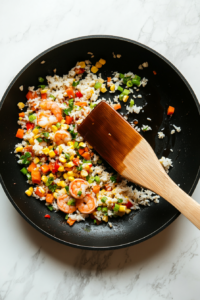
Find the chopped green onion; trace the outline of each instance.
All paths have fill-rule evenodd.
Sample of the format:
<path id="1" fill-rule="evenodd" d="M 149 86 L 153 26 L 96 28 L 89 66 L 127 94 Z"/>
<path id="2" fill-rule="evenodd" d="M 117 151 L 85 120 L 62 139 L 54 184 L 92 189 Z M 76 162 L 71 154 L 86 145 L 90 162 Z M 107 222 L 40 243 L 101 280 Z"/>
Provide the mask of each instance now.
<path id="1" fill-rule="evenodd" d="M 70 158 L 70 154 L 66 153 L 65 152 L 65 157 L 68 161 Z"/>
<path id="2" fill-rule="evenodd" d="M 40 143 L 44 141 L 43 140 L 40 136 L 38 139 L 37 137 L 37 141 Z"/>
<path id="3" fill-rule="evenodd" d="M 68 195 L 69 193 L 69 186 L 65 186 L 65 188 L 67 192 Z"/>
<path id="4" fill-rule="evenodd" d="M 91 102 L 90 107 L 92 109 L 98 104 L 92 104 Z"/>
<path id="5" fill-rule="evenodd" d="M 47 181 L 45 185 L 47 186 L 52 185 L 50 184 L 54 181 L 54 177 L 48 177 Z"/>
<path id="6" fill-rule="evenodd" d="M 105 196 L 101 198 L 101 202 L 104 203 L 105 203 L 106 199 L 107 201 L 107 196 L 106 198 Z"/>
<path id="7" fill-rule="evenodd" d="M 103 207 L 102 210 L 102 212 L 107 212 L 108 210 L 108 208 L 107 207 Z"/>
<path id="8" fill-rule="evenodd" d="M 130 106 L 131 108 L 134 104 L 134 100 L 132 98 L 130 101 Z"/>
<path id="9" fill-rule="evenodd" d="M 69 102 L 69 107 L 72 108 L 73 108 L 73 105 L 74 99 L 70 99 Z"/>
<path id="10" fill-rule="evenodd" d="M 66 214 L 65 219 L 66 220 L 68 220 L 68 214 Z"/>
<path id="11" fill-rule="evenodd" d="M 76 149 L 80 148 L 77 146 L 80 144 L 77 142 L 74 143 L 74 148 Z"/>
<path id="12" fill-rule="evenodd" d="M 38 80 L 40 83 L 44 82 L 44 79 L 41 77 L 39 77 Z"/>
<path id="13" fill-rule="evenodd" d="M 60 128 L 61 124 L 58 122 L 57 124 L 56 122 L 56 127 L 59 128 Z"/>
<path id="14" fill-rule="evenodd" d="M 99 176 L 95 176 L 94 179 L 98 184 L 100 181 L 100 180 Z"/>
<path id="15" fill-rule="evenodd" d="M 101 87 L 102 85 L 102 83 L 98 82 L 96 82 L 94 86 L 95 89 L 97 89 Z"/>
<path id="16" fill-rule="evenodd" d="M 82 169 L 82 165 L 78 166 L 77 169 L 78 171 L 82 171 L 83 167 Z"/>
<path id="17" fill-rule="evenodd" d="M 45 89 L 46 85 L 40 85 L 37 87 L 44 89 Z"/>
<path id="18" fill-rule="evenodd" d="M 30 152 L 26 152 L 25 154 L 20 157 L 20 159 L 28 158 L 31 157 L 31 153 Z"/>
<path id="19" fill-rule="evenodd" d="M 67 205 L 71 206 L 75 206 L 75 201 L 76 200 L 72 199 L 68 201 L 67 204 Z"/>
<path id="20" fill-rule="evenodd" d="M 139 86 L 140 85 L 140 81 L 134 78 L 132 80 L 132 84 Z"/>
<path id="21" fill-rule="evenodd" d="M 101 207 L 97 207 L 97 211 L 100 211 L 101 209 Z"/>
<path id="22" fill-rule="evenodd" d="M 86 176 L 86 180 L 89 181 L 89 176 L 90 175 Z"/>
<path id="23" fill-rule="evenodd" d="M 129 95 L 130 91 L 126 89 L 124 89 L 123 94 L 124 95 Z"/>
<path id="24" fill-rule="evenodd" d="M 94 220 L 94 224 L 98 223 L 97 222 L 95 218 Z"/>
<path id="25" fill-rule="evenodd" d="M 117 212 L 119 210 L 120 206 L 121 205 L 115 204 L 114 208 L 112 209 Z"/>
<path id="26" fill-rule="evenodd" d="M 141 77 L 137 75 L 135 75 L 134 79 L 137 79 L 139 82 L 141 79 Z"/>
<path id="27" fill-rule="evenodd" d="M 34 114 L 30 115 L 29 116 L 29 121 L 32 122 L 36 119 L 36 115 Z"/>
<path id="28" fill-rule="evenodd" d="M 117 90 L 120 90 L 118 91 L 123 92 L 123 88 L 120 86 L 118 86 Z"/>
<path id="29" fill-rule="evenodd" d="M 83 163 L 91 163 L 89 164 L 93 163 L 89 160 L 87 160 L 83 159 Z"/>
<path id="30" fill-rule="evenodd" d="M 27 169 L 25 167 L 20 170 L 25 176 L 28 172 Z"/>
<path id="31" fill-rule="evenodd" d="M 129 81 L 128 80 L 126 84 L 128 87 L 132 87 L 133 85 L 132 81 L 130 80 Z"/>
<path id="32" fill-rule="evenodd" d="M 93 178 L 95 177 L 90 177 L 88 181 L 89 183 L 93 183 L 95 179 Z"/>
<path id="33" fill-rule="evenodd" d="M 33 179 L 32 178 L 30 173 L 28 172 L 26 175 L 28 179 L 29 180 Z"/>
<path id="34" fill-rule="evenodd" d="M 49 137 L 49 133 L 47 132 L 43 132 L 43 136 L 47 138 Z"/>
<path id="35" fill-rule="evenodd" d="M 80 196 L 82 195 L 82 191 L 78 191 L 77 195 Z"/>
<path id="36" fill-rule="evenodd" d="M 118 203 L 122 203 L 123 201 L 123 199 L 117 199 L 118 201 Z"/>
<path id="37" fill-rule="evenodd" d="M 124 78 L 124 74 L 120 73 L 119 77 L 122 78 Z"/>
<path id="38" fill-rule="evenodd" d="M 73 81 L 72 86 L 75 87 L 81 82 L 79 81 Z"/>
<path id="39" fill-rule="evenodd" d="M 123 79 L 123 83 L 126 84 L 127 84 L 127 81 L 129 81 L 131 77 L 130 76 L 128 77 L 124 77 Z"/>
<path id="40" fill-rule="evenodd" d="M 41 127 L 37 125 L 35 128 L 38 129 L 42 128 Z"/>
<path id="41" fill-rule="evenodd" d="M 52 205 L 48 205 L 47 208 L 51 211 L 53 211 L 53 209 Z"/>
<path id="42" fill-rule="evenodd" d="M 119 100 L 122 101 L 124 96 L 123 92 L 122 94 L 119 95 Z"/>
<path id="43" fill-rule="evenodd" d="M 102 162 L 102 160 L 100 159 L 96 162 L 99 164 L 103 163 Z"/>
<path id="44" fill-rule="evenodd" d="M 54 100 L 57 98 L 55 96 L 51 94 L 49 97 L 50 97 Z"/>
<path id="45" fill-rule="evenodd" d="M 117 175 L 114 175 L 110 177 L 110 180 L 115 183 L 116 183 L 117 177 Z"/>

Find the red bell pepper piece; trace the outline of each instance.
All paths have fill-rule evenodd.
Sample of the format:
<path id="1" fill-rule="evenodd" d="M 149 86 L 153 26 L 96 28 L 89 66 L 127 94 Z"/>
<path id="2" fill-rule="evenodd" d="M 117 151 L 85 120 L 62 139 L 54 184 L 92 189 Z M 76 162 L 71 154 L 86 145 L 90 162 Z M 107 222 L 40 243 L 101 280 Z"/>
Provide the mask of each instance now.
<path id="1" fill-rule="evenodd" d="M 48 214 L 47 214 L 43 217 L 50 219 L 50 215 Z"/>
<path id="2" fill-rule="evenodd" d="M 77 73 L 75 74 L 81 74 L 85 72 L 85 69 L 83 68 L 75 68 L 75 70 L 73 70 Z"/>
<path id="3" fill-rule="evenodd" d="M 80 98 L 84 96 L 83 95 L 80 91 L 76 91 L 76 97 Z"/>
<path id="4" fill-rule="evenodd" d="M 77 166 L 79 166 L 79 158 L 75 158 L 74 160 L 73 158 L 73 163 Z"/>
<path id="5" fill-rule="evenodd" d="M 59 170 L 58 169 L 60 166 L 57 161 L 53 163 L 52 162 L 49 164 L 50 170 L 54 173 L 55 173 Z"/>
<path id="6" fill-rule="evenodd" d="M 47 93 L 43 93 L 42 95 L 41 93 L 41 98 L 43 99 L 47 99 Z"/>
<path id="7" fill-rule="evenodd" d="M 35 125 L 33 123 L 29 122 L 27 122 L 26 125 L 27 130 L 32 129 L 33 129 Z"/>
<path id="8" fill-rule="evenodd" d="M 129 201 L 127 201 L 129 202 L 125 204 L 128 209 L 134 205 Z"/>

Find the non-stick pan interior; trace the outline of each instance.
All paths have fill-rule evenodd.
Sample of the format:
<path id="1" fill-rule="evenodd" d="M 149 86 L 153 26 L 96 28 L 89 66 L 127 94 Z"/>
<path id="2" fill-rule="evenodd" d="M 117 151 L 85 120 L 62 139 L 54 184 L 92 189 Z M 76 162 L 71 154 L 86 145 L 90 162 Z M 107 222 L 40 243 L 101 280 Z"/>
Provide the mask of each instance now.
<path id="1" fill-rule="evenodd" d="M 139 120 L 139 126 L 149 125 L 153 130 L 142 134 L 152 146 L 159 158 L 163 156 L 173 159 L 173 167 L 168 175 L 184 190 L 191 195 L 199 178 L 200 150 L 200 142 L 197 134 L 200 127 L 199 110 L 199 105 L 195 96 L 190 87 L 183 77 L 169 62 L 152 50 L 135 42 L 121 38 L 102 37 L 86 37 L 65 42 L 46 51 L 31 62 L 17 75 L 4 95 L 0 116 L 0 138 L 1 142 L 0 151 L 0 172 L 3 186 L 10 200 L 25 219 L 38 229 L 50 237 L 69 245 L 80 247 L 104 249 L 117 248 L 140 242 L 157 233 L 173 221 L 180 214 L 177 210 L 162 198 L 159 204 L 151 203 L 150 207 L 144 207 L 122 218 L 110 220 L 114 226 L 111 230 L 106 223 L 99 226 L 94 225 L 90 218 L 86 222 L 76 223 L 72 228 L 65 224 L 63 212 L 49 212 L 43 203 L 33 198 L 28 198 L 24 192 L 28 186 L 23 175 L 20 171 L 21 166 L 16 163 L 17 159 L 13 153 L 14 145 L 19 142 L 15 135 L 18 127 L 17 122 L 19 110 L 17 106 L 17 102 L 24 102 L 28 86 L 38 86 L 38 76 L 54 75 L 53 71 L 56 67 L 56 73 L 61 76 L 66 73 L 79 61 L 90 59 L 94 65 L 101 57 L 107 60 L 101 71 L 102 75 L 105 79 L 113 71 L 124 73 L 130 71 L 148 79 L 148 85 L 144 88 L 140 88 L 141 98 L 134 99 L 137 105 L 145 105 L 144 111 L 138 115 L 134 114 L 129 115 L 128 121 L 135 119 Z M 166 114 L 168 105 L 175 106 L 175 115 L 170 119 Z M 181 132 L 171 135 L 172 125 L 181 126 Z M 163 128 L 166 136 L 162 141 L 158 139 L 157 132 Z M 138 66 L 144 62 L 148 62 L 149 67 L 139 71 Z M 112 51 L 116 54 L 121 54 L 121 58 L 113 58 Z M 47 212 L 51 215 L 51 220 L 43 218 Z M 87 52 L 93 52 L 95 57 L 91 59 Z M 23 93 L 18 89 L 21 85 L 25 86 Z M 111 98 L 109 91 L 104 97 Z M 146 119 L 151 117 L 152 121 Z M 45 64 L 40 63 L 44 60 Z"/>

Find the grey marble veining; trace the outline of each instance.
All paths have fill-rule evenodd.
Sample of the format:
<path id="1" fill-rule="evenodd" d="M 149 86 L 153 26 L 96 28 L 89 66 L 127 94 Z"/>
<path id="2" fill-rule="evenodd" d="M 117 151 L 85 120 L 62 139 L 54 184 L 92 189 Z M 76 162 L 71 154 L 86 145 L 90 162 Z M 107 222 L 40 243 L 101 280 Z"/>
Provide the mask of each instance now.
<path id="1" fill-rule="evenodd" d="M 61 300 L 104 299 L 151 299 L 155 300 L 166 299 L 199 300 L 200 296 L 200 255 L 200 232 L 182 216 L 161 233 L 147 241 L 129 248 L 113 251 L 88 251 L 70 248 L 52 241 L 38 232 L 22 219 L 12 206 L 0 186 L 0 198 L 1 202 L 0 217 L 0 300 L 27 299 Z M 9 83 L 24 65 L 41 52 L 51 46 L 68 39 L 84 35 L 95 34 L 106 34 L 122 36 L 141 42 L 155 49 L 171 61 L 182 73 L 189 82 L 197 96 L 200 97 L 200 2 L 196 0 L 134 0 L 96 1 L 88 0 L 80 1 L 62 0 L 26 1 L 2 0 L 0 8 L 0 44 L 1 76 L 0 95 L 2 96 Z M 199 201 L 200 197 L 200 184 L 192 197 Z"/>

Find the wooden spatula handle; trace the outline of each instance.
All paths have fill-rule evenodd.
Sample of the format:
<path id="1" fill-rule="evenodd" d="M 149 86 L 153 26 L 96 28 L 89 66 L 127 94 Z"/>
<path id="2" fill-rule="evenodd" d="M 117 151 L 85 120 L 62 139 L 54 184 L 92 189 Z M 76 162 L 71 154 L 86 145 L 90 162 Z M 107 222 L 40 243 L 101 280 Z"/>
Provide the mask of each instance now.
<path id="1" fill-rule="evenodd" d="M 158 192 L 161 196 L 174 206 L 187 218 L 199 229 L 200 229 L 200 204 L 198 203 L 189 196 L 181 189 L 168 177 L 166 177 L 164 182 L 163 183 L 164 188 Z"/>

